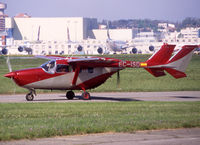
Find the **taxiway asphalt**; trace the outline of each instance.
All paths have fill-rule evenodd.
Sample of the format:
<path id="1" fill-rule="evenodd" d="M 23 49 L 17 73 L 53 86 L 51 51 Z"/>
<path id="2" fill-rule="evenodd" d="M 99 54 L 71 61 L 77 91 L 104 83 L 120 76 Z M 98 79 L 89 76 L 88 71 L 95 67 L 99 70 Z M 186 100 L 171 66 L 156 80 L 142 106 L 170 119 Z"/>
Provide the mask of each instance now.
<path id="1" fill-rule="evenodd" d="M 59 137 L 47 138 L 30 140 L 8 141 L 4 142 L 0 142 L 1 145 L 54 145 L 105 145 L 199 145 L 200 143 L 200 128 L 193 128 L 189 129 L 174 129 L 166 130 L 144 131 L 139 131 L 132 133 L 113 133 L 93 134 L 85 135 L 67 136 Z"/>
<path id="2" fill-rule="evenodd" d="M 101 93 L 91 92 L 91 100 L 87 100 L 90 102 L 109 102 L 128 101 L 200 101 L 200 91 L 179 91 L 177 92 L 107 92 Z M 61 93 L 57 93 L 53 94 L 52 93 L 48 94 L 37 94 L 37 95 L 32 102 L 78 102 L 82 101 L 85 102 L 85 100 L 81 100 L 80 93 L 76 93 L 76 97 L 72 100 L 67 100 L 65 96 L 65 92 Z M 25 98 L 25 94 L 13 94 L 11 95 L 0 95 L 0 103 L 14 103 L 27 102 Z"/>

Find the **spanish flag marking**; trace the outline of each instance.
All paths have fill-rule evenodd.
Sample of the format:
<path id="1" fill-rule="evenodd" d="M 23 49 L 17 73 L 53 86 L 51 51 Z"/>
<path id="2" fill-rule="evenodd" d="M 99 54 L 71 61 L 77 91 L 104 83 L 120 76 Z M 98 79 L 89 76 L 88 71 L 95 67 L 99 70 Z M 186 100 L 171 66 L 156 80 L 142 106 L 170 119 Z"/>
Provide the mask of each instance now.
<path id="1" fill-rule="evenodd" d="M 141 68 L 142 67 L 146 67 L 147 65 L 147 63 L 140 63 Z"/>

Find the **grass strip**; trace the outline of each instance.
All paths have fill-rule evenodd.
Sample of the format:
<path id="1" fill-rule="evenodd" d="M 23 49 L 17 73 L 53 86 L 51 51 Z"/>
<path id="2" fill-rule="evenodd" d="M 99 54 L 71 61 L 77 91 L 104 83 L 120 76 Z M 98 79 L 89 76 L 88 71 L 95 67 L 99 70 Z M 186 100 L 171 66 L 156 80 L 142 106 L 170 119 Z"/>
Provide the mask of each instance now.
<path id="1" fill-rule="evenodd" d="M 165 129 L 172 128 L 183 128 L 200 127 L 200 102 L 145 102 L 140 101 L 136 102 L 108 102 L 104 103 L 86 102 L 62 103 L 0 103 L 0 140 L 24 139 L 28 139 L 48 137 L 56 136 L 81 134 L 111 132 L 133 132 L 139 130 Z"/>
<path id="2" fill-rule="evenodd" d="M 167 74 L 166 76 L 157 78 L 148 73 L 147 71 L 141 68 L 136 68 L 134 69 L 130 68 L 120 71 L 120 87 L 117 87 L 117 74 L 114 75 L 110 78 L 102 85 L 90 91 L 99 92 L 137 92 L 144 91 L 146 92 L 153 91 L 199 91 L 200 89 L 199 85 L 200 83 L 200 56 L 194 55 L 186 71 L 188 77 L 180 79 L 174 79 L 171 75 Z M 10 79 L 3 77 L 4 74 L 8 73 L 8 68 L 6 64 L 6 60 L 4 57 L 0 57 L 0 94 L 28 93 L 26 89 L 19 87 L 13 83 Z M 39 66 L 43 63 L 48 60 L 36 59 L 29 59 L 25 60 L 21 59 L 11 59 L 11 63 L 13 70 L 15 70 Z M 125 60 L 140 61 L 144 61 L 148 59 L 151 55 L 110 55 L 106 57 L 111 57 Z M 38 93 L 46 93 L 51 91 L 45 90 L 37 90 Z"/>

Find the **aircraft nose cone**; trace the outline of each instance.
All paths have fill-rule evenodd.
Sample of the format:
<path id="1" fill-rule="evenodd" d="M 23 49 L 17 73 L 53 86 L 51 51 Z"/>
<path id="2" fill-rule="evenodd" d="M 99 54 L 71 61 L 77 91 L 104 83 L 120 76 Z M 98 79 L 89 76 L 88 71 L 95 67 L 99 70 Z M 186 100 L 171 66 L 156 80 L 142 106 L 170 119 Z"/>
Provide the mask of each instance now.
<path id="1" fill-rule="evenodd" d="M 13 78 L 14 78 L 15 74 L 16 76 L 15 72 L 12 72 L 5 74 L 4 77 Z"/>

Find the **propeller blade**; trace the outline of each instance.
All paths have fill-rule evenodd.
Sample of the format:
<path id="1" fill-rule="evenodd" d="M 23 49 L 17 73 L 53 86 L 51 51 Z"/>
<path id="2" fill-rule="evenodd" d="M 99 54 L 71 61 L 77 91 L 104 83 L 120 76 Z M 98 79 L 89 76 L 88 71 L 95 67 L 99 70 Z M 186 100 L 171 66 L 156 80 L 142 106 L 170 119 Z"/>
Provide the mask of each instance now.
<path id="1" fill-rule="evenodd" d="M 12 72 L 12 66 L 11 65 L 9 56 L 7 56 L 6 62 L 8 66 L 9 72 Z M 13 83 L 14 87 L 13 92 L 15 95 L 16 91 L 16 85 L 12 76 L 11 79 L 14 84 Z"/>
<path id="2" fill-rule="evenodd" d="M 8 66 L 9 72 L 12 72 L 12 69 L 9 56 L 7 56 L 7 58 L 6 62 Z"/>

